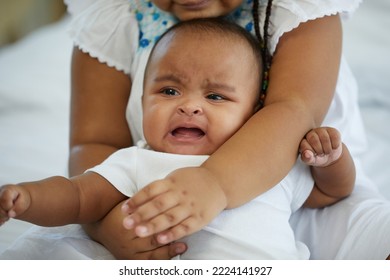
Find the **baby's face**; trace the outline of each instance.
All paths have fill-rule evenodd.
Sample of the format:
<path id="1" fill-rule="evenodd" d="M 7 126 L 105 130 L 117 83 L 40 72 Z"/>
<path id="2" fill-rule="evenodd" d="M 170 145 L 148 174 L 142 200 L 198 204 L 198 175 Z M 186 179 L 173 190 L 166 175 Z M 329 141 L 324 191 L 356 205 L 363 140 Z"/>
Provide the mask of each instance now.
<path id="1" fill-rule="evenodd" d="M 162 10 L 169 12 L 173 14 L 181 20 L 185 20 L 197 18 L 216 17 L 220 16 L 225 15 L 235 10 L 244 0 L 152 0 L 153 3 Z"/>
<path id="2" fill-rule="evenodd" d="M 153 53 L 145 77 L 143 101 L 143 127 L 146 140 L 153 150 L 164 152 L 180 154 L 211 154 L 237 131 L 253 114 L 259 101 L 258 80 L 260 75 L 251 49 L 241 41 L 214 37 L 216 35 L 193 34 L 189 32 L 182 32 L 173 37 L 169 35 L 163 39 Z"/>

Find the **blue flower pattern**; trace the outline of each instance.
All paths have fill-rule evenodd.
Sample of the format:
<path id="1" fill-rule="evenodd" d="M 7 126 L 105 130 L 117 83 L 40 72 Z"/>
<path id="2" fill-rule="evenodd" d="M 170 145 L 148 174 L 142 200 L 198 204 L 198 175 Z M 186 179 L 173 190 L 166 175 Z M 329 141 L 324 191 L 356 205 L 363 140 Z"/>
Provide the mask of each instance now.
<path id="1" fill-rule="evenodd" d="M 130 12 L 134 14 L 139 26 L 139 46 L 138 50 L 141 51 L 153 46 L 160 36 L 169 28 L 178 22 L 178 19 L 171 14 L 161 10 L 148 0 L 130 0 Z M 254 33 L 252 11 L 253 0 L 244 0 L 240 7 L 226 17 L 240 25 L 250 32 Z"/>

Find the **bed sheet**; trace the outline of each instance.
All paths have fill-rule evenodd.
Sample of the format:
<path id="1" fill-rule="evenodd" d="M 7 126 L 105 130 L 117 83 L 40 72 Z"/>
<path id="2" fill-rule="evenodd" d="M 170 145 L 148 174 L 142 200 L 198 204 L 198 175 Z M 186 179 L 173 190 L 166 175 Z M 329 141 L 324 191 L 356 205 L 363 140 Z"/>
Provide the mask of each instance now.
<path id="1" fill-rule="evenodd" d="M 367 172 L 380 189 L 385 196 L 390 199 L 390 102 L 390 36 L 387 35 L 390 27 L 390 19 L 388 15 L 390 11 L 390 2 L 386 0 L 372 0 L 364 2 L 353 17 L 344 23 L 344 53 L 356 77 L 359 88 L 359 102 L 368 138 L 369 147 L 363 158 L 363 164 Z"/>
<path id="2" fill-rule="evenodd" d="M 70 90 L 70 59 L 72 43 L 65 31 L 70 18 L 66 17 L 57 23 L 38 30 L 15 44 L 0 49 L 0 126 L 1 130 L 0 145 L 0 185 L 7 183 L 38 179 L 53 175 L 67 175 L 68 129 Z M 368 136 L 369 150 L 364 156 L 363 164 L 368 174 L 377 184 L 383 194 L 390 199 L 390 131 L 390 53 L 390 36 L 386 36 L 390 27 L 390 3 L 386 0 L 371 0 L 363 2 L 362 6 L 352 18 L 344 23 L 344 52 L 357 78 L 359 89 L 359 100 Z M 24 222 L 12 220 L 0 228 L 0 252 L 32 225 Z"/>
<path id="3" fill-rule="evenodd" d="M 0 127 L 1 131 L 0 144 L 0 185 L 8 183 L 35 180 L 54 175 L 67 175 L 68 139 L 68 129 L 70 90 L 70 59 L 72 47 L 72 43 L 65 31 L 70 19 L 66 17 L 59 22 L 40 29 L 14 44 L 0 48 Z M 23 232 L 30 227 L 30 223 L 14 220 L 0 227 L 0 252 L 12 242 Z"/>

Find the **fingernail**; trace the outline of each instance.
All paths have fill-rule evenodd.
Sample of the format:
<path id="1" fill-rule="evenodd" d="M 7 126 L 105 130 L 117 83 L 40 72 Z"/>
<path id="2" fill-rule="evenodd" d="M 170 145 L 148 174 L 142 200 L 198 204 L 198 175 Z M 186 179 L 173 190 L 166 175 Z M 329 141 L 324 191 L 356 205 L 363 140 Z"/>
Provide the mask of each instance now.
<path id="1" fill-rule="evenodd" d="M 143 226 L 137 226 L 135 232 L 136 230 L 136 234 L 140 237 L 144 237 L 147 236 L 148 232 L 148 231 L 147 227 Z"/>
<path id="2" fill-rule="evenodd" d="M 313 156 L 315 155 L 310 151 L 306 151 L 304 154 L 304 157 L 308 159 L 309 159 Z"/>
<path id="3" fill-rule="evenodd" d="M 185 252 L 185 248 L 176 248 L 175 252 L 178 254 L 181 254 Z"/>
<path id="4" fill-rule="evenodd" d="M 175 253 L 177 254 L 181 254 L 185 252 L 186 248 L 186 247 L 181 244 L 177 244 L 175 248 Z"/>
<path id="5" fill-rule="evenodd" d="M 165 244 L 169 242 L 167 235 L 163 234 L 159 234 L 161 235 L 158 235 L 157 239 L 160 244 Z"/>
<path id="6" fill-rule="evenodd" d="M 132 229 L 134 225 L 134 221 L 133 218 L 129 217 L 125 217 L 127 218 L 124 218 L 123 222 L 123 226 L 127 229 Z"/>
<path id="7" fill-rule="evenodd" d="M 122 203 L 121 210 L 122 212 L 126 214 L 127 213 L 129 212 L 129 207 L 125 202 L 123 205 Z"/>

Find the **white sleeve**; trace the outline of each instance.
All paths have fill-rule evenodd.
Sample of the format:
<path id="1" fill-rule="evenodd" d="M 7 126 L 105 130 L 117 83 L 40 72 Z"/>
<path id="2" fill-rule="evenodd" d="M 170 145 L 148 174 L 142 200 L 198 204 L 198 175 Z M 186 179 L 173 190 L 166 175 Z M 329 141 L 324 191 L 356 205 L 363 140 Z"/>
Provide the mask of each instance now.
<path id="1" fill-rule="evenodd" d="M 86 171 L 86 172 L 91 171 L 97 173 L 103 177 L 122 193 L 128 197 L 132 196 L 146 185 L 156 180 L 164 178 L 170 173 L 178 168 L 201 165 L 209 156 L 172 154 L 153 151 L 134 146 L 119 150 L 111 155 L 102 163 Z"/>
<path id="2" fill-rule="evenodd" d="M 67 6 L 67 10 L 69 14 L 73 15 L 78 14 L 80 13 L 97 1 L 93 0 L 64 0 L 65 5 Z"/>
<path id="3" fill-rule="evenodd" d="M 310 168 L 306 165 L 298 158 L 295 164 L 291 170 L 285 178 L 280 183 L 285 190 L 288 195 L 290 199 L 291 209 L 293 213 L 298 210 L 308 198 L 313 188 L 314 184 L 314 180 L 310 172 Z"/>
<path id="4" fill-rule="evenodd" d="M 126 73 L 129 74 L 135 53 L 138 47 L 138 39 L 139 33 L 138 24 L 136 20 L 129 10 L 129 0 L 65 0 L 69 12 L 72 18 L 69 28 L 69 33 L 73 40 L 75 45 L 79 47 L 82 51 L 88 53 L 93 57 L 98 59 L 99 61 Z"/>
<path id="5" fill-rule="evenodd" d="M 96 173 L 102 176 L 114 186 L 119 191 L 123 194 L 129 197 L 133 196 L 138 190 L 137 181 L 137 163 L 138 147 L 131 147 L 129 148 L 121 149 L 111 155 L 102 163 L 92 168 L 87 170 L 86 172 L 91 171 Z"/>
<path id="6" fill-rule="evenodd" d="M 293 1 L 289 0 L 274 0 L 271 15 L 269 30 L 270 37 L 269 46 L 271 53 L 274 53 L 280 37 L 285 33 L 290 31 L 297 27 L 301 23 L 326 16 L 338 14 L 338 13 L 344 16 L 350 16 L 357 8 L 362 1 L 363 0 L 297 0 Z M 260 14 L 264 14 L 265 2 L 262 6 L 263 10 Z"/>

